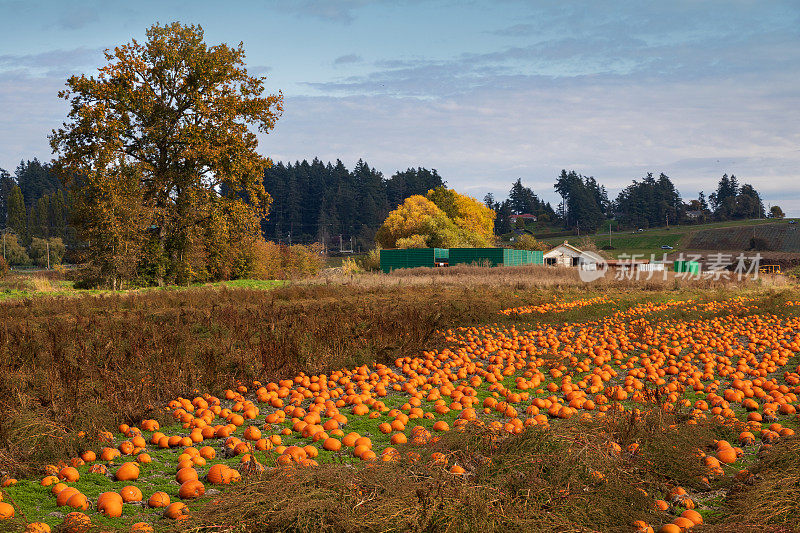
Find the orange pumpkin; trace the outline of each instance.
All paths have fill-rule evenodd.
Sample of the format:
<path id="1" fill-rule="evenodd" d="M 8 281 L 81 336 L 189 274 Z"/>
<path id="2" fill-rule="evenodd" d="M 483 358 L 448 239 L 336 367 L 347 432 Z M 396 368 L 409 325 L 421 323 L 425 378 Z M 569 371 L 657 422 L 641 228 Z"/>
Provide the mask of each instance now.
<path id="1" fill-rule="evenodd" d="M 183 499 L 192 499 L 200 497 L 205 493 L 205 488 L 202 482 L 196 479 L 192 479 L 182 483 L 179 489 L 179 497 Z"/>
<path id="2" fill-rule="evenodd" d="M 139 502 L 143 500 L 143 495 L 141 491 L 138 487 L 132 485 L 128 485 L 130 486 L 123 487 L 119 492 L 124 502 Z"/>
<path id="3" fill-rule="evenodd" d="M 97 506 L 97 511 L 109 517 L 118 517 L 122 515 L 123 498 L 121 495 L 115 492 L 105 492 L 98 497 Z"/>
<path id="4" fill-rule="evenodd" d="M 148 506 L 152 508 L 158 508 L 167 507 L 170 503 L 170 498 L 167 493 L 160 491 L 153 494 L 148 501 Z"/>
<path id="5" fill-rule="evenodd" d="M 134 481 L 138 478 L 140 474 L 140 470 L 137 464 L 133 462 L 127 462 L 122 464 L 115 474 L 115 478 L 119 481 Z"/>
<path id="6" fill-rule="evenodd" d="M 171 519 L 178 520 L 184 520 L 188 518 L 188 509 L 184 503 L 180 502 L 174 502 L 167 506 L 164 512 L 164 516 Z"/>
<path id="7" fill-rule="evenodd" d="M 14 507 L 9 504 L 4 502 L 0 502 L 0 520 L 4 520 L 9 519 L 14 517 L 15 513 Z"/>
<path id="8" fill-rule="evenodd" d="M 91 522 L 88 516 L 80 512 L 71 512 L 65 516 L 63 522 L 62 522 L 60 531 L 67 533 L 87 533 L 91 528 Z"/>
<path id="9" fill-rule="evenodd" d="M 198 472 L 192 467 L 184 467 L 179 470 L 176 475 L 176 481 L 181 484 L 187 481 L 192 480 L 198 480 L 199 476 Z M 189 463 L 191 464 L 191 460 Z"/>
<path id="10" fill-rule="evenodd" d="M 56 499 L 56 503 L 59 507 L 67 505 L 68 500 L 74 495 L 80 493 L 77 489 L 73 487 L 67 487 L 62 490 L 57 494 Z"/>

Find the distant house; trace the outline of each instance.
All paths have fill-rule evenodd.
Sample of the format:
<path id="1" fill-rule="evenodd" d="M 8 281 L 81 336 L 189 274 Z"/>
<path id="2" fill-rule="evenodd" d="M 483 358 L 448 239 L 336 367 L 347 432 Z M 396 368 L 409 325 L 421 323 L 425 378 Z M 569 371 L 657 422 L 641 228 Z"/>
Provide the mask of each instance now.
<path id="1" fill-rule="evenodd" d="M 512 215 L 508 218 L 512 223 L 516 223 L 518 220 L 522 220 L 526 223 L 531 222 L 537 222 L 537 216 L 530 214 L 518 214 L 516 215 Z"/>
<path id="2" fill-rule="evenodd" d="M 697 219 L 702 217 L 704 213 L 700 210 L 688 210 L 690 211 L 686 211 L 686 217 L 692 219 Z"/>
<path id="3" fill-rule="evenodd" d="M 563 243 L 556 246 L 543 254 L 544 264 L 546 265 L 563 266 L 578 266 L 581 262 L 581 257 L 582 251 L 574 246 L 569 244 L 567 240 Z"/>

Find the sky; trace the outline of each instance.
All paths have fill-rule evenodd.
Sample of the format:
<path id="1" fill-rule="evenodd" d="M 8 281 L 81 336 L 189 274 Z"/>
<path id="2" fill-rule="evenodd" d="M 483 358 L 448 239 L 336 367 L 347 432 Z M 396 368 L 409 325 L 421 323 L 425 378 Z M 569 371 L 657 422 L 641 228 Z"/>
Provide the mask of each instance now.
<path id="1" fill-rule="evenodd" d="M 283 92 L 286 107 L 274 130 L 260 139 L 259 150 L 276 161 L 341 159 L 351 169 L 360 157 L 388 177 L 396 171 L 419 166 L 437 169 L 452 188 L 480 199 L 489 191 L 501 200 L 518 177 L 544 199 L 557 203 L 553 183 L 562 168 L 593 176 L 615 197 L 621 189 L 650 172 L 670 175 L 685 201 L 712 192 L 723 173 L 732 174 L 760 191 L 766 205 L 780 205 L 789 216 L 800 216 L 800 1 L 686 0 L 657 1 L 373 0 L 240 0 L 225 2 L 163 0 L 105 1 L 0 0 L 0 167 L 13 171 L 21 159 L 52 159 L 46 136 L 66 119 L 67 105 L 56 96 L 70 74 L 92 74 L 104 63 L 102 50 L 143 38 L 149 25 L 176 21 L 202 25 L 207 43 L 244 44 L 248 72 L 265 76 L 269 93 Z"/>

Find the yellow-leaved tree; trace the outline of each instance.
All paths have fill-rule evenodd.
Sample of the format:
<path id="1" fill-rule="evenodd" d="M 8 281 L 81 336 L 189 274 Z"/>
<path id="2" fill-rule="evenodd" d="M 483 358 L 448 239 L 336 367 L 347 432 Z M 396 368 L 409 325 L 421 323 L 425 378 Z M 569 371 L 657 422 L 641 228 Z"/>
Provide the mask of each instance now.
<path id="1" fill-rule="evenodd" d="M 453 190 L 442 187 L 438 187 L 429 191 L 426 196 L 450 218 L 459 229 L 463 230 L 463 237 L 467 243 L 461 246 L 484 247 L 491 245 L 493 236 L 494 222 L 496 215 L 495 211 L 487 207 L 484 203 L 465 195 L 460 194 Z"/>
<path id="2" fill-rule="evenodd" d="M 396 209 L 390 213 L 376 234 L 376 241 L 382 248 L 467 247 L 479 247 L 491 245 L 494 212 L 476 200 L 442 187 L 428 191 L 427 196 L 415 195 L 408 198 Z"/>

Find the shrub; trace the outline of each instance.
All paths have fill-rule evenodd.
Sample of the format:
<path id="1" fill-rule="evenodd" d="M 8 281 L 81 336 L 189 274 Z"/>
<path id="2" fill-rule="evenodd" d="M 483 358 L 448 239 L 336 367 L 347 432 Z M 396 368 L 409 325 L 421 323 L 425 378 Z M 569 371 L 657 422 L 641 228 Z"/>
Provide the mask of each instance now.
<path id="1" fill-rule="evenodd" d="M 525 234 L 516 238 L 515 242 L 511 246 L 516 249 L 536 251 L 546 251 L 549 247 L 544 243 L 537 241 L 533 235 Z"/>
<path id="2" fill-rule="evenodd" d="M 380 248 L 376 247 L 368 252 L 360 261 L 360 265 L 363 270 L 368 271 L 376 271 L 380 269 Z"/>
<path id="3" fill-rule="evenodd" d="M 31 259 L 23 246 L 19 242 L 17 235 L 12 233 L 9 233 L 4 236 L 4 241 L 5 257 L 8 264 L 12 266 L 25 266 L 31 264 Z"/>
<path id="4" fill-rule="evenodd" d="M 363 269 L 358 261 L 354 260 L 352 257 L 348 257 L 343 260 L 341 267 L 344 274 L 348 274 L 352 275 L 363 271 Z"/>
<path id="5" fill-rule="evenodd" d="M 30 249 L 30 257 L 36 265 L 44 267 L 57 265 L 62 262 L 65 251 L 65 246 L 62 239 L 58 237 L 48 239 L 44 239 L 33 237 Z M 48 260 L 48 253 L 49 255 L 49 263 Z"/>
<path id="6" fill-rule="evenodd" d="M 320 246 L 316 244 L 309 246 L 300 245 L 286 246 L 271 242 L 259 241 L 254 246 L 254 261 L 252 276 L 258 279 L 293 279 L 314 276 L 323 268 L 324 262 Z"/>

